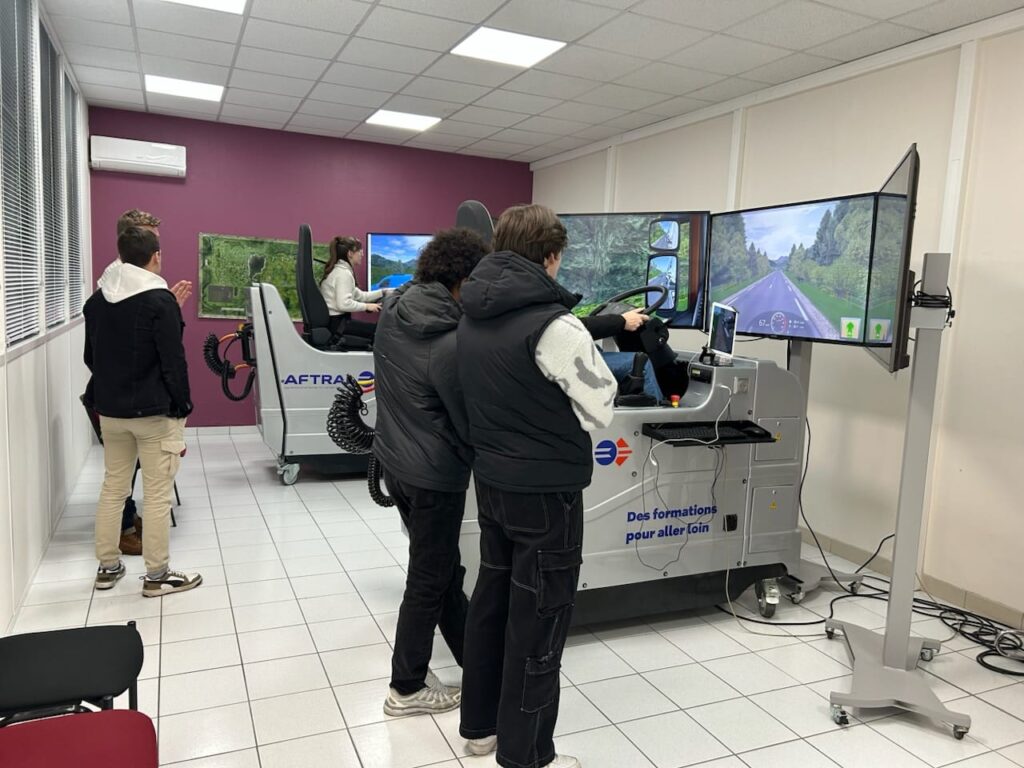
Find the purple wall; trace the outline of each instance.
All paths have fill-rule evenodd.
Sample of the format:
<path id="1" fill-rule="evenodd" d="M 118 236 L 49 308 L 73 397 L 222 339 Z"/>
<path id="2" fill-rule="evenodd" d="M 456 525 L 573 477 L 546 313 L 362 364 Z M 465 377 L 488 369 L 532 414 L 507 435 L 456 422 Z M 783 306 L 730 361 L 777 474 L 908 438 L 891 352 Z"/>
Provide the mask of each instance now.
<path id="1" fill-rule="evenodd" d="M 295 240 L 299 223 L 309 223 L 316 242 L 325 242 L 336 234 L 350 234 L 363 239 L 367 231 L 430 232 L 453 225 L 457 205 L 465 199 L 479 199 L 494 213 L 532 198 L 532 175 L 527 164 L 127 111 L 91 108 L 90 127 L 92 134 L 183 145 L 187 147 L 188 177 L 182 180 L 106 172 L 92 172 L 93 277 L 97 277 L 116 256 L 115 221 L 124 210 L 136 207 L 161 217 L 161 244 L 164 257 L 164 275 L 169 285 L 185 278 L 198 285 L 198 233 L 203 232 Z M 236 321 L 200 319 L 195 296 L 184 309 L 186 323 L 185 342 L 195 409 L 189 426 L 246 425 L 256 423 L 252 396 L 242 403 L 229 402 L 221 392 L 219 383 L 202 362 L 201 345 L 208 333 L 226 334 L 236 327 Z"/>

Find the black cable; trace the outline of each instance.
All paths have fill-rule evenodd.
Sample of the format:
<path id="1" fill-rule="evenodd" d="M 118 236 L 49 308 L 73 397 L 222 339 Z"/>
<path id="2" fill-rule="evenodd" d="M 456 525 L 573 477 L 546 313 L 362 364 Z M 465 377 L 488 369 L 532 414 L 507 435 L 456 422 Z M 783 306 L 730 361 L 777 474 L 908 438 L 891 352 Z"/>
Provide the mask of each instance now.
<path id="1" fill-rule="evenodd" d="M 390 507 L 395 505 L 394 499 L 388 496 L 381 488 L 382 468 L 372 452 L 375 431 L 366 425 L 362 417 L 367 415 L 369 409 L 362 400 L 363 391 L 354 376 L 348 375 L 344 383 L 340 386 L 328 415 L 326 426 L 328 435 L 337 446 L 350 453 L 363 455 L 371 453 L 367 472 L 368 489 L 372 500 L 380 507 Z"/>
<path id="2" fill-rule="evenodd" d="M 878 557 L 882 548 L 887 541 L 895 538 L 895 533 L 883 537 L 871 556 L 861 565 L 853 573 L 860 573 Z"/>

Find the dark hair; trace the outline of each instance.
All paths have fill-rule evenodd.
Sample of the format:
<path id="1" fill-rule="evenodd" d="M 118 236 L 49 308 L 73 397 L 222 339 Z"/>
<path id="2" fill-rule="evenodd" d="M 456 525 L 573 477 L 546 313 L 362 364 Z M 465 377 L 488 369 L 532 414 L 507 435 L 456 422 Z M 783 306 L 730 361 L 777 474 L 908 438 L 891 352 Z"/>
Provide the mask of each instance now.
<path id="1" fill-rule="evenodd" d="M 562 253 L 567 243 L 566 229 L 551 209 L 541 205 L 532 204 L 512 206 L 504 211 L 496 223 L 492 242 L 494 251 L 511 251 L 520 255 L 529 260 L 542 266 L 549 255 Z"/>
<path id="2" fill-rule="evenodd" d="M 331 273 L 336 266 L 339 260 L 351 264 L 349 254 L 363 249 L 362 242 L 356 238 L 344 236 L 335 236 L 331 241 L 329 245 L 330 257 L 325 268 L 323 278 L 324 279 Z"/>
<path id="3" fill-rule="evenodd" d="M 421 283 L 439 282 L 450 291 L 469 275 L 481 259 L 491 250 L 477 233 L 465 228 L 453 228 L 438 232 L 423 249 L 419 256 L 415 277 L 416 282 Z"/>
<path id="4" fill-rule="evenodd" d="M 130 227 L 156 228 L 160 226 L 161 220 L 152 214 L 138 209 L 131 209 L 124 212 L 119 218 L 117 222 L 117 233 L 118 237 Z"/>
<path id="5" fill-rule="evenodd" d="M 154 254 L 160 250 L 159 238 L 149 229 L 131 226 L 119 235 L 117 243 L 118 251 L 121 261 L 144 269 L 150 262 Z"/>

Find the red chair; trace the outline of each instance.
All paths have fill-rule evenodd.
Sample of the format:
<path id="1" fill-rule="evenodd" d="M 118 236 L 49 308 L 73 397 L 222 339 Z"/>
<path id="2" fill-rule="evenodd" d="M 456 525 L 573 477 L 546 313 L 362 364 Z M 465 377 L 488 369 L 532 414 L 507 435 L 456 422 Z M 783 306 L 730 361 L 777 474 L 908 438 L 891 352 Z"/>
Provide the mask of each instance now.
<path id="1" fill-rule="evenodd" d="M 139 712 L 131 710 L 104 710 L 98 712 L 71 715 L 32 721 L 0 729 L 0 765 L 21 768 L 113 768 L 158 768 L 158 752 L 156 734 L 150 718 Z"/>

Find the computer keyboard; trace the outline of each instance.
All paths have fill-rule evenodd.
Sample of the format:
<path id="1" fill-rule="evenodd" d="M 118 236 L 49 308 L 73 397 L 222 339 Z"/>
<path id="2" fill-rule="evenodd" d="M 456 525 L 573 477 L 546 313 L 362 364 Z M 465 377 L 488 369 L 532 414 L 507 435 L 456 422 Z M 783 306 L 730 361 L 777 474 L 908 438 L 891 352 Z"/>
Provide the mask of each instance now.
<path id="1" fill-rule="evenodd" d="M 644 424 L 643 429 L 644 434 L 658 441 L 676 443 L 682 445 L 699 443 L 726 444 L 773 442 L 774 438 L 769 432 L 751 421 L 721 421 L 716 426 L 715 422 L 674 422 L 654 424 Z"/>

